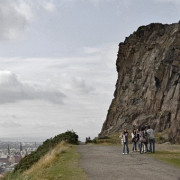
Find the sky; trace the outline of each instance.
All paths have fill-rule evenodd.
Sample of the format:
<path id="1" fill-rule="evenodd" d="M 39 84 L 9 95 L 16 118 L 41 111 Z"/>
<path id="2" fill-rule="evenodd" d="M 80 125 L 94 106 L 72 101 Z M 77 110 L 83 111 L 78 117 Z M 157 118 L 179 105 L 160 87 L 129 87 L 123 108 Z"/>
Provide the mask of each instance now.
<path id="1" fill-rule="evenodd" d="M 86 137 L 94 138 L 100 133 L 103 123 L 106 118 L 108 109 L 112 100 L 115 89 L 115 85 L 117 80 L 116 63 L 118 48 L 118 44 L 135 31 L 141 26 L 156 22 L 166 24 L 177 23 L 180 19 L 180 0 L 80 0 L 1 0 L 0 3 L 0 108 L 0 140 L 37 141 L 43 141 L 68 130 L 72 130 L 77 133 L 81 141 L 85 141 Z"/>

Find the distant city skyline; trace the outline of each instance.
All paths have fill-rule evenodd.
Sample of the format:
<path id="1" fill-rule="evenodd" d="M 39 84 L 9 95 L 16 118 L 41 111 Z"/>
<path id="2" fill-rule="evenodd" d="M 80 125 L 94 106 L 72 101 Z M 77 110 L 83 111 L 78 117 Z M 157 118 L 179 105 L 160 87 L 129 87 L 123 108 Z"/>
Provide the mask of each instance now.
<path id="1" fill-rule="evenodd" d="M 125 37 L 136 31 L 139 26 L 156 22 L 167 24 L 178 22 L 180 13 L 180 2 L 177 0 L 140 0 L 138 1 L 130 0 L 38 0 L 34 1 L 28 0 L 0 0 L 0 61 L 1 65 L 0 70 L 0 140 L 12 139 L 13 140 L 39 141 L 43 142 L 47 139 L 72 129 L 78 134 L 81 141 L 85 141 L 86 137 L 94 138 L 101 130 L 102 125 L 106 117 L 109 106 L 113 97 L 117 78 L 116 65 L 115 67 L 119 43 L 124 41 Z"/>
<path id="2" fill-rule="evenodd" d="M 7 171 L 13 171 L 15 166 L 21 159 L 27 155 L 31 154 L 31 152 L 35 151 L 40 144 L 32 143 L 26 143 L 8 142 L 1 142 L 0 145 L 0 172 L 1 174 Z M 38 145 L 38 146 L 35 145 L 39 144 Z"/>

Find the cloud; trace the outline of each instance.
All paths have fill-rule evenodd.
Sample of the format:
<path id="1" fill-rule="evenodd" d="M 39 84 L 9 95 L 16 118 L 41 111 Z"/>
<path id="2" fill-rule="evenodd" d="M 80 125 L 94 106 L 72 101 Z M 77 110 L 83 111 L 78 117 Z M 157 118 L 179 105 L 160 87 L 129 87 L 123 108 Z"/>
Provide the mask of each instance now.
<path id="1" fill-rule="evenodd" d="M 45 4 L 44 9 L 48 12 L 54 12 L 55 8 L 54 4 L 49 2 Z"/>
<path id="2" fill-rule="evenodd" d="M 88 55 L 96 55 L 100 56 L 98 58 L 103 62 L 110 68 L 111 68 L 111 69 L 115 67 L 115 62 L 117 58 L 118 46 L 116 43 L 106 43 L 108 44 L 104 44 L 97 47 L 84 47 L 84 53 Z"/>
<path id="3" fill-rule="evenodd" d="M 115 62 L 117 58 L 118 47 L 117 44 L 109 43 L 111 44 L 106 44 L 102 50 L 101 53 L 101 61 L 104 61 L 106 64 L 110 69 L 115 68 Z"/>
<path id="4" fill-rule="evenodd" d="M 61 77 L 59 81 L 59 83 L 58 83 L 62 90 L 67 91 L 67 90 L 74 93 L 79 94 L 83 93 L 88 94 L 94 91 L 95 89 L 95 88 L 91 86 L 87 81 L 86 83 L 86 77 L 84 77 L 85 79 L 84 79 L 81 77 L 72 76 L 67 74 L 63 74 L 59 77 Z M 56 83 L 56 85 L 58 81 L 56 80 L 55 79 Z M 52 81 L 51 83 L 53 83 Z"/>
<path id="5" fill-rule="evenodd" d="M 55 6 L 52 0 L 44 0 L 46 1 L 42 0 L 44 1 L 39 1 L 39 5 L 45 12 L 52 13 L 55 11 Z"/>
<path id="6" fill-rule="evenodd" d="M 0 1 L 0 25 L 1 23 L 0 30 L 0 40 L 14 40 L 19 38 L 22 39 L 25 31 L 27 28 L 29 22 L 32 17 L 32 14 L 30 6 L 26 3 L 22 1 L 18 0 L 8 0 L 4 1 Z"/>
<path id="7" fill-rule="evenodd" d="M 99 48 L 89 47 L 84 47 L 84 52 L 87 54 L 92 54 L 97 53 L 101 50 Z"/>
<path id="8" fill-rule="evenodd" d="M 38 83 L 24 83 L 19 80 L 16 74 L 13 73 L 9 71 L 0 71 L 0 104 L 18 102 L 16 101 L 25 100 L 30 100 L 39 99 L 49 101 L 53 103 L 57 103 L 62 104 L 65 97 L 65 95 L 61 92 L 59 90 L 51 89 L 48 87 Z"/>
<path id="9" fill-rule="evenodd" d="M 113 1 L 119 3 L 119 1 L 115 0 L 61 0 L 61 2 L 60 2 L 63 6 L 64 7 L 70 8 L 69 7 L 71 8 L 75 6 L 74 5 L 77 3 L 75 2 L 80 3 L 85 3 L 83 2 L 87 3 L 87 2 L 92 4 L 94 7 L 98 8 L 99 6 L 100 5 L 104 3 L 110 2 L 111 4 Z M 125 1 L 129 1 L 127 0 L 122 0 Z"/>
<path id="10" fill-rule="evenodd" d="M 103 1 L 101 0 L 90 0 L 93 4 L 94 6 L 98 7 L 99 3 Z"/>
<path id="11" fill-rule="evenodd" d="M 89 85 L 89 87 L 86 82 L 84 82 L 86 81 L 81 78 L 79 78 L 73 77 L 72 80 L 72 86 L 76 89 L 82 92 L 87 93 L 94 91 L 95 87 L 94 89 L 92 86 Z"/>
<path id="12" fill-rule="evenodd" d="M 96 7 L 97 7 L 102 3 L 116 1 L 114 0 L 88 0 Z"/>
<path id="13" fill-rule="evenodd" d="M 15 121 L 4 121 L 0 122 L 1 129 L 2 127 L 5 128 L 18 128 L 22 126 L 21 124 Z"/>
<path id="14" fill-rule="evenodd" d="M 180 3 L 179 0 L 156 0 L 154 1 L 165 3 L 166 2 L 179 3 Z"/>
<path id="15" fill-rule="evenodd" d="M 0 41 L 5 40 L 20 40 L 24 39 L 25 35 L 31 21 L 37 16 L 37 12 L 42 12 L 42 10 L 46 12 L 51 13 L 55 11 L 55 6 L 52 0 L 38 0 L 33 2 L 30 0 L 6 0 L 4 1 L 0 1 L 0 25 L 1 23 L 0 30 Z"/>

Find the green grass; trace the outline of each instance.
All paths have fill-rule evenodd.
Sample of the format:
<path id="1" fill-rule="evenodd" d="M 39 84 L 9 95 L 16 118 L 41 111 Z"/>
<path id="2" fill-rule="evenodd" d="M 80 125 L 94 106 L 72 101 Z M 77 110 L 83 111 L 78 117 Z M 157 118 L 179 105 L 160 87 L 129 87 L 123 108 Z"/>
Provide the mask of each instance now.
<path id="1" fill-rule="evenodd" d="M 77 145 L 62 145 L 64 146 L 60 145 L 53 150 L 55 151 L 50 152 L 39 160 L 39 162 L 33 165 L 32 168 L 22 173 L 20 173 L 16 172 L 15 174 L 9 173 L 8 174 L 4 179 L 5 180 L 40 180 L 38 179 L 45 180 L 88 180 L 87 176 L 83 170 L 79 167 L 78 163 L 80 159 L 80 155 L 76 152 Z"/>
<path id="2" fill-rule="evenodd" d="M 169 130 L 166 130 L 162 132 L 156 132 L 155 135 L 155 142 L 159 144 L 161 144 L 168 141 L 168 136 L 167 136 L 169 132 Z"/>
<path id="3" fill-rule="evenodd" d="M 96 144 L 107 145 L 120 145 L 121 143 L 121 139 L 119 137 L 120 134 L 118 133 L 114 133 L 112 134 L 106 138 L 100 139 L 97 138 L 97 137 L 92 140 L 92 142 Z"/>
<path id="4" fill-rule="evenodd" d="M 51 176 L 52 178 L 52 180 L 58 179 L 69 180 L 87 180 L 87 176 L 86 175 L 83 171 L 83 170 L 78 167 L 78 162 L 80 158 L 80 156 L 76 151 L 76 147 L 78 146 L 72 146 L 68 151 L 62 154 L 63 155 L 59 157 L 59 159 L 53 167 L 47 169 L 42 173 L 44 173 L 48 176 Z"/>
<path id="5" fill-rule="evenodd" d="M 121 138 L 119 138 L 120 134 L 121 133 L 114 133 L 109 136 L 108 137 L 108 138 L 101 139 L 95 138 L 96 139 L 96 143 L 94 144 L 109 145 L 121 145 Z M 131 137 L 129 134 L 128 140 L 129 144 L 132 144 Z M 92 142 L 94 142 L 93 140 Z"/>
<path id="6" fill-rule="evenodd" d="M 164 162 L 175 166 L 179 168 L 180 168 L 180 151 L 173 152 L 171 151 L 155 151 L 157 152 L 149 155 Z"/>

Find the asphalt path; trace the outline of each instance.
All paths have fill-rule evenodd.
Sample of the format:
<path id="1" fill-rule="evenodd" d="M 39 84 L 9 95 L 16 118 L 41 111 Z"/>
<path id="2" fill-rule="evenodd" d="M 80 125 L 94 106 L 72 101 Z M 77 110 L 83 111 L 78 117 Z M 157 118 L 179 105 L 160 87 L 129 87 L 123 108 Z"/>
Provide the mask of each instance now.
<path id="1" fill-rule="evenodd" d="M 112 146 L 90 145 L 78 145 L 78 151 L 82 157 L 80 161 L 80 166 L 84 169 L 88 176 L 90 180 L 141 180 L 139 179 L 146 180 L 180 180 L 180 169 L 168 164 L 162 163 L 162 162 L 151 157 L 147 154 L 140 154 L 139 152 L 131 153 L 124 156 L 121 151 L 122 146 Z"/>

